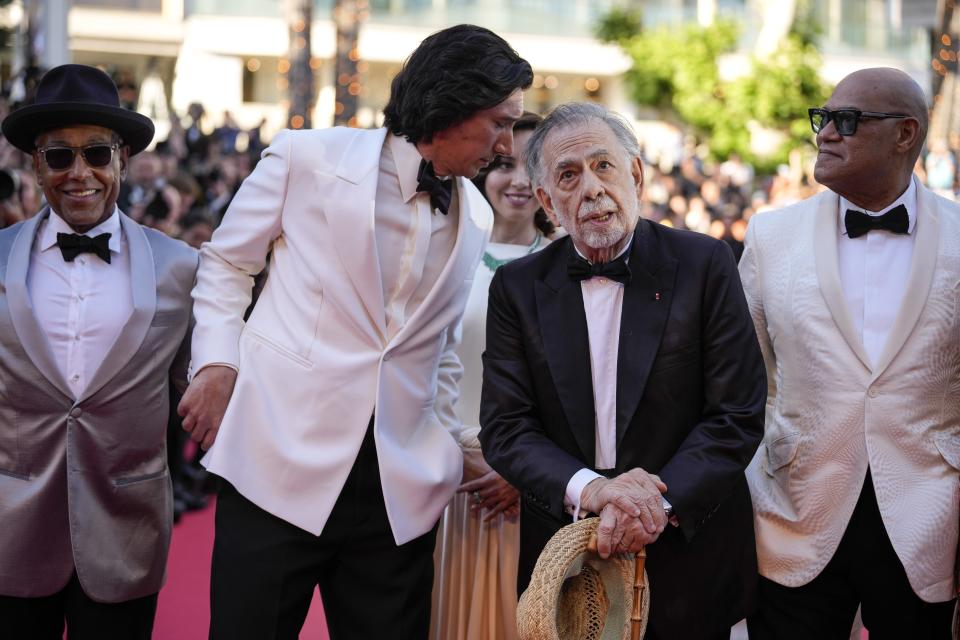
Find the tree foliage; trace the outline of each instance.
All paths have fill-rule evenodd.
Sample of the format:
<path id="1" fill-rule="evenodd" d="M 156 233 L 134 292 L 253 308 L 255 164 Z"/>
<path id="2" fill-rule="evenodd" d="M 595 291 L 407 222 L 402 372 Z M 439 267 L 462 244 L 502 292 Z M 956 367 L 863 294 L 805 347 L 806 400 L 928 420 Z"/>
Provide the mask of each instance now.
<path id="1" fill-rule="evenodd" d="M 735 51 L 740 35 L 737 25 L 730 21 L 718 21 L 706 27 L 695 24 L 663 26 L 650 30 L 635 29 L 632 36 L 606 39 L 620 44 L 633 61 L 626 78 L 630 94 L 637 103 L 658 108 L 665 117 L 678 119 L 707 142 L 712 154 L 721 160 L 734 151 L 763 169 L 770 169 L 785 160 L 790 149 L 809 144 L 812 139 L 806 112 L 808 107 L 822 104 L 827 96 L 827 88 L 819 77 L 820 59 L 808 29 L 788 35 L 774 54 L 764 59 L 751 58 L 749 73 L 731 80 L 721 80 L 719 66 L 720 57 Z M 758 158 L 751 150 L 751 136 L 748 122 L 780 132 L 785 136 L 784 146 L 771 156 Z M 624 33 L 609 23 L 617 17 L 609 14 L 599 35 Z"/>

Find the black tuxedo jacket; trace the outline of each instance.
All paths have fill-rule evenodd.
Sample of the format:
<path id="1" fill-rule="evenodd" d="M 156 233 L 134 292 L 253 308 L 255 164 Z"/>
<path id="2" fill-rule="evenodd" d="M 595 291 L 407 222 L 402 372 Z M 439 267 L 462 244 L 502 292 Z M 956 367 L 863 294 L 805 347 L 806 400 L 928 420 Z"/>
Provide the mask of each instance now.
<path id="1" fill-rule="evenodd" d="M 667 496 L 681 525 L 668 528 L 648 550 L 647 568 L 651 586 L 651 628 L 662 638 L 697 638 L 713 634 L 742 618 L 752 606 L 757 577 L 752 508 L 744 471 L 761 441 L 767 388 L 764 363 L 729 246 L 704 235 L 675 230 L 640 219 L 630 251 L 631 281 L 624 290 L 617 370 L 617 474 L 636 467 L 658 474 L 668 486 Z M 572 522 L 563 505 L 566 484 L 577 470 L 595 465 L 595 417 L 587 326 L 580 284 L 569 277 L 566 268 L 573 242 L 567 237 L 530 256 L 507 264 L 496 272 L 490 287 L 481 413 L 481 444 L 489 464 L 522 492 L 519 590 L 525 589 L 537 557 L 549 538 L 561 527 Z"/>

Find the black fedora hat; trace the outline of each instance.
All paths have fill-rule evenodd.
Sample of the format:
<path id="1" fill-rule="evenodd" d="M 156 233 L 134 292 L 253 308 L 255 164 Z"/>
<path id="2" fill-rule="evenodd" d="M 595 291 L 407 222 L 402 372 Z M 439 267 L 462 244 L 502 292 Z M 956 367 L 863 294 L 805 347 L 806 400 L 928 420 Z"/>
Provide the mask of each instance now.
<path id="1" fill-rule="evenodd" d="M 34 102 L 9 114 L 2 122 L 2 134 L 16 147 L 28 153 L 34 151 L 36 137 L 44 131 L 75 125 L 98 125 L 115 131 L 130 148 L 130 155 L 140 153 L 151 141 L 154 134 L 154 125 L 150 119 L 136 112 L 120 107 L 117 87 L 108 75 L 94 67 L 76 64 L 65 64 L 49 70 L 38 83 Z"/>

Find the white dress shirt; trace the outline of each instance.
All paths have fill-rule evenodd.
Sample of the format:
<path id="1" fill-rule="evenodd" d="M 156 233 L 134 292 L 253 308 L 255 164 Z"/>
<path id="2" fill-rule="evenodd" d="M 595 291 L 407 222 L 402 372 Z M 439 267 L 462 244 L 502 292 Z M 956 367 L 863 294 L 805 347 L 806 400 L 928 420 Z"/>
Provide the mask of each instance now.
<path id="1" fill-rule="evenodd" d="M 915 178 L 913 178 L 904 193 L 881 212 L 864 211 L 867 215 L 876 216 L 902 203 L 907 210 L 909 218 L 908 234 L 895 234 L 885 230 L 873 230 L 862 236 L 851 239 L 846 234 L 844 219 L 847 209 L 864 210 L 842 197 L 839 198 L 838 247 L 838 259 L 841 284 L 855 329 L 872 364 L 877 364 L 899 310 L 906 290 L 912 259 L 917 208 Z"/>
<path id="2" fill-rule="evenodd" d="M 456 239 L 459 214 L 455 180 L 449 211 L 446 215 L 432 210 L 428 193 L 417 193 L 417 177 L 422 157 L 414 145 L 395 135 L 389 133 L 381 151 L 374 215 L 375 236 L 379 261 L 389 337 L 395 336 L 423 301 L 439 277 L 453 249 Z"/>
<path id="3" fill-rule="evenodd" d="M 624 284 L 604 277 L 594 277 L 580 281 L 588 332 L 595 413 L 595 469 L 613 469 L 616 465 L 616 398 L 619 339 L 624 290 Z M 602 476 L 589 468 L 584 468 L 575 473 L 568 482 L 565 497 L 565 504 L 570 512 L 577 516 L 583 488 L 591 481 Z M 631 241 L 616 257 L 628 251 L 632 245 Z"/>
<path id="4" fill-rule="evenodd" d="M 48 217 L 39 227 L 31 253 L 27 282 L 31 303 L 40 326 L 43 330 L 51 347 L 56 364 L 75 398 L 79 398 L 109 351 L 133 310 L 132 290 L 128 247 L 120 225 L 119 213 L 116 208 L 109 218 L 83 234 L 91 237 L 110 232 L 109 244 L 111 263 L 107 263 L 94 254 L 82 253 L 71 262 L 65 261 L 56 243 L 58 233 L 76 233 L 52 209 Z"/>

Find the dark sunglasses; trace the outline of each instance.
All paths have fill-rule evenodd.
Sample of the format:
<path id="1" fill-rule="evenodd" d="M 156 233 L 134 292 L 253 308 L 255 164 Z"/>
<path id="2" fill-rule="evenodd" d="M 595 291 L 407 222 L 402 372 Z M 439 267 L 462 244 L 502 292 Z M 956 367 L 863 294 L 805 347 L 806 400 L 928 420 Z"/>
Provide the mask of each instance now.
<path id="1" fill-rule="evenodd" d="M 912 117 L 908 115 L 877 112 L 861 111 L 857 109 L 846 109 L 830 110 L 823 108 L 809 108 L 808 112 L 813 132 L 818 133 L 826 126 L 828 122 L 833 121 L 838 134 L 842 136 L 854 135 L 860 120 L 869 119 L 881 120 L 891 118 L 902 119 Z"/>
<path id="2" fill-rule="evenodd" d="M 49 169 L 56 171 L 66 170 L 73 166 L 76 156 L 76 151 L 80 152 L 86 164 L 92 168 L 100 168 L 105 167 L 111 163 L 114 151 L 118 148 L 117 144 L 106 144 L 100 143 L 79 147 L 54 146 L 37 149 L 38 153 L 40 153 Z"/>

